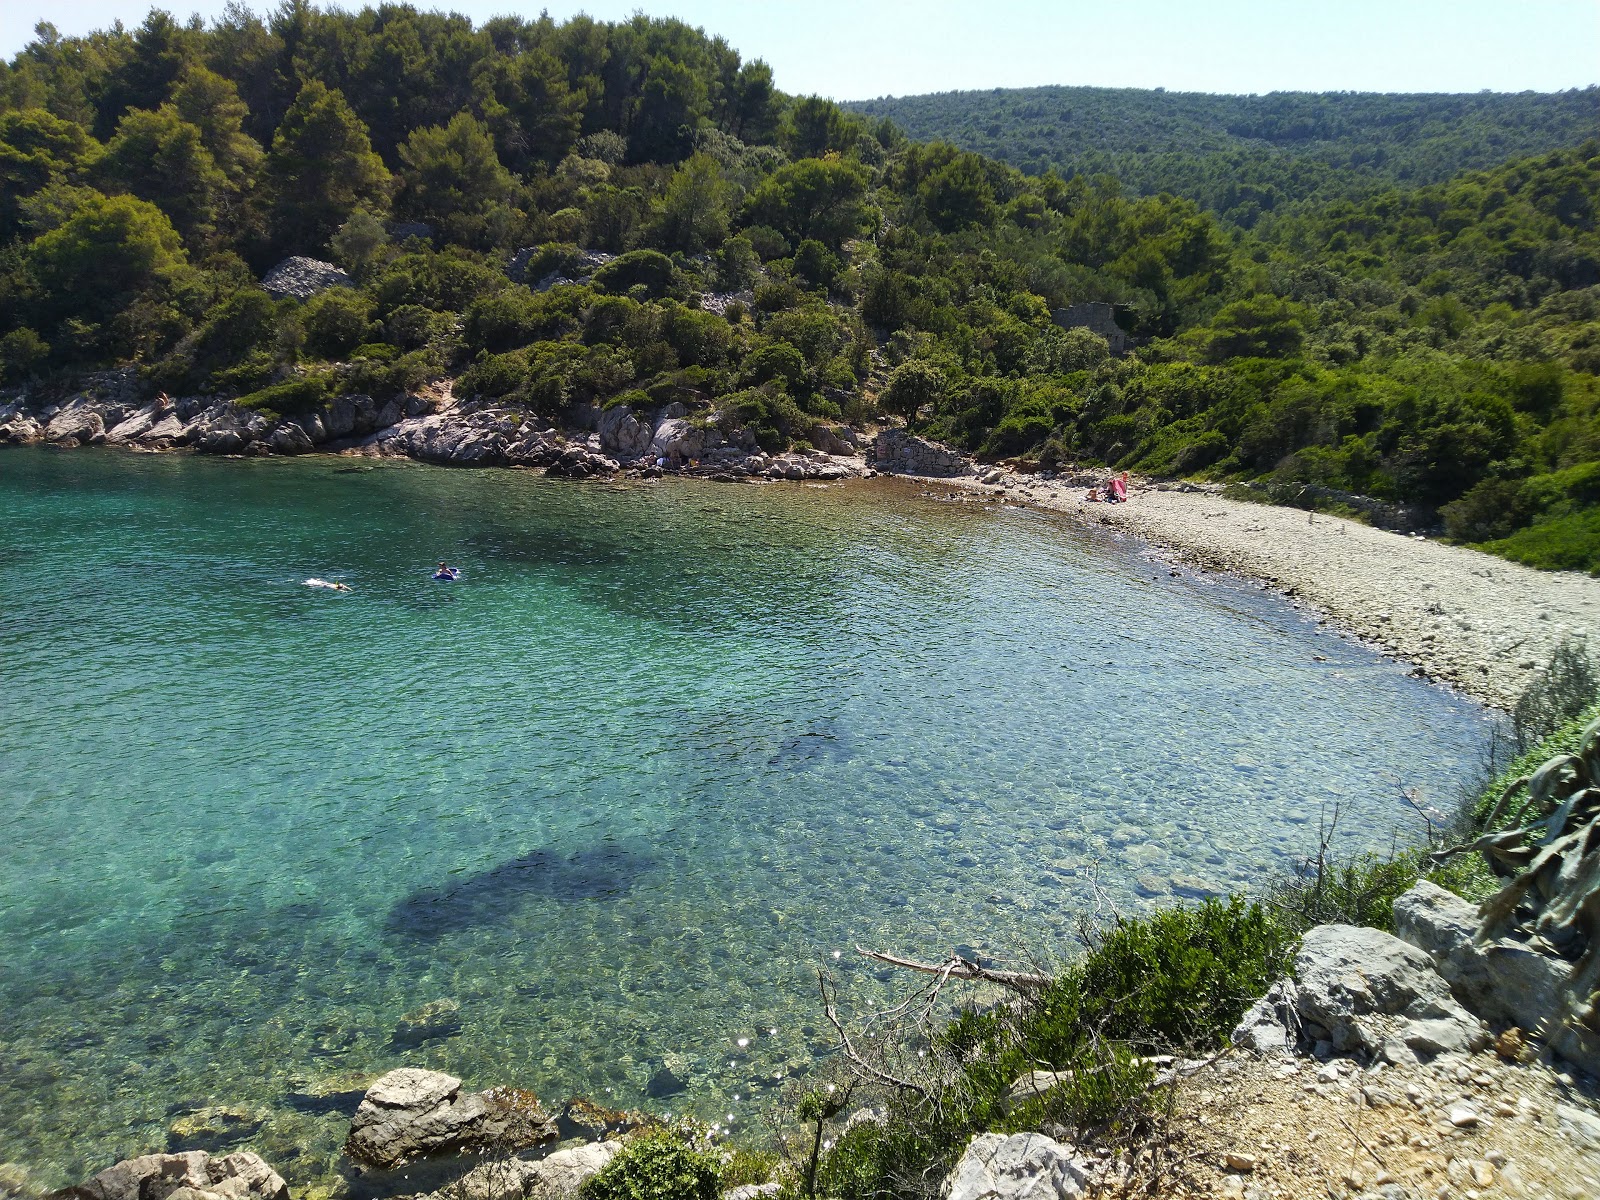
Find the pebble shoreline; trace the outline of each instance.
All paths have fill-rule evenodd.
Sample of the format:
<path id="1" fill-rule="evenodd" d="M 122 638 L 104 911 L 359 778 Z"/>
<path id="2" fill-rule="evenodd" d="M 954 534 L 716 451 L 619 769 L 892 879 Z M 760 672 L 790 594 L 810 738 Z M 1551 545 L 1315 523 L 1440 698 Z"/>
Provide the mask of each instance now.
<path id="1" fill-rule="evenodd" d="M 1233 574 L 1264 582 L 1394 656 L 1415 664 L 1420 674 L 1497 709 L 1510 709 L 1564 638 L 1578 638 L 1600 647 L 1600 580 L 1579 573 L 1540 571 L 1473 550 L 1375 528 L 1336 516 L 1226 499 L 1215 490 L 1185 485 L 1134 484 L 1128 503 L 1088 503 L 1086 484 L 1005 473 L 992 485 L 970 478 L 925 480 L 1064 514 L 1084 524 L 1129 534 L 1156 547 L 1170 560 L 1197 569 Z"/>

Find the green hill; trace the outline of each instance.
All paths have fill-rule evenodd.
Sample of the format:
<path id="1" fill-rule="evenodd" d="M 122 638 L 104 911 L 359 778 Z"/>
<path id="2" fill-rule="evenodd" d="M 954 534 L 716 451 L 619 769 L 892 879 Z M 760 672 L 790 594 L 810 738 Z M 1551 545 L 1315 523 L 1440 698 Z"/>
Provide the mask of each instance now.
<path id="1" fill-rule="evenodd" d="M 1487 168 L 1511 158 L 1577 144 L 1600 130 L 1600 87 L 1556 93 L 1466 94 L 1277 93 L 1239 96 L 1083 87 L 1043 87 L 945 93 L 854 102 L 844 107 L 874 118 L 888 117 L 917 140 L 943 140 L 1036 174 L 1052 169 L 1063 175 L 1109 173 L 1142 195 L 1165 191 L 1189 197 L 1240 225 L 1251 227 L 1262 214 L 1303 199 L 1351 197 L 1389 186 L 1439 183 L 1464 170 Z"/>
<path id="2" fill-rule="evenodd" d="M 1272 96 L 1242 132 L 1197 124 L 1193 138 L 1302 139 L 1325 156 L 1261 151 L 1323 173 L 1336 194 L 1305 197 L 1245 229 L 1171 193 L 1140 197 L 1110 175 L 1033 175 L 946 143 L 910 142 L 894 123 L 779 92 L 766 66 L 675 20 L 469 20 L 394 5 L 348 13 L 289 2 L 264 21 L 236 8 L 210 28 L 153 13 L 139 29 L 39 39 L 0 70 L 0 381 L 49 393 L 89 368 L 132 365 L 150 394 L 227 396 L 276 415 L 318 412 L 333 395 L 395 398 L 448 378 L 458 396 L 515 407 L 548 428 L 582 404 L 647 412 L 678 403 L 696 420 L 772 450 L 825 438 L 827 422 L 898 420 L 976 453 L 1255 482 L 1286 502 L 1343 503 L 1349 493 L 1442 519 L 1452 536 L 1540 565 L 1600 569 L 1600 144 L 1591 140 L 1456 174 L 1451 155 L 1490 153 L 1492 140 L 1567 137 L 1598 93 L 1485 99 L 1462 120 L 1426 106 L 1402 121 L 1405 98 L 1319 98 L 1297 126 Z M 1407 187 L 1326 156 L 1370 136 L 1388 111 L 1395 145 L 1443 181 Z M 270 297 L 256 281 L 285 255 L 332 257 L 353 281 L 303 302 Z M 1062 328 L 1052 313 L 1088 301 L 1114 305 L 1137 349 L 1121 358 L 1090 328 Z M 1528 129 L 1518 129 L 1500 101 L 1528 105 Z"/>

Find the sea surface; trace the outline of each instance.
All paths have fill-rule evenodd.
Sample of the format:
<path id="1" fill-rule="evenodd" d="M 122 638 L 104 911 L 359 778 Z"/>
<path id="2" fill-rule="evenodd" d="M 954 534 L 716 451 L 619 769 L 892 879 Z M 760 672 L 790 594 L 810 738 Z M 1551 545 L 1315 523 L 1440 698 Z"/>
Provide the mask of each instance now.
<path id="1" fill-rule="evenodd" d="M 1474 769 L 1484 714 L 1248 584 L 1173 574 L 1137 547 L 1028 510 L 930 500 L 902 481 L 815 487 L 568 483 L 518 473 L 320 458 L 242 461 L 27 448 L 0 456 L 0 1153 L 47 1187 L 72 1183 L 124 1156 L 167 1148 L 171 1123 L 205 1106 L 230 1106 L 263 1123 L 249 1141 L 294 1184 L 336 1173 L 351 1101 L 317 1101 L 400 1064 L 448 1070 L 475 1087 L 514 1082 L 556 1102 L 571 1093 L 745 1128 L 832 1043 L 816 997 L 819 967 L 860 1013 L 911 981 L 858 959 L 855 944 L 936 960 L 954 949 L 1022 967 L 1069 956 L 1080 916 L 1249 886 L 1315 848 L 1321 819 L 1339 803 L 1343 844 L 1387 847 L 1421 829 L 1401 790 L 1443 808 Z M 403 1015 L 441 998 L 459 1004 L 460 1032 L 408 1046 L 393 1037 Z M 652 1099 L 642 1089 L 669 1054 L 688 1090 Z M 440 558 L 463 568 L 453 585 L 428 578 Z M 310 577 L 348 583 L 348 594 L 306 586 Z"/>

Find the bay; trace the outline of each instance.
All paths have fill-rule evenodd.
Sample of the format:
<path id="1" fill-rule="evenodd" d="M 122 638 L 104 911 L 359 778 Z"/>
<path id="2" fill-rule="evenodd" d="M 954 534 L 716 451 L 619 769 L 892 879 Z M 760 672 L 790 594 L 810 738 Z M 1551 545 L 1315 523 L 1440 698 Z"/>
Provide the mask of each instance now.
<path id="1" fill-rule="evenodd" d="M 247 461 L 29 449 L 0 454 L 0 663 L 0 1154 L 59 1187 L 131 1154 L 165 1148 L 173 1115 L 212 1103 L 258 1109 L 265 1124 L 251 1142 L 294 1184 L 332 1175 L 349 1118 L 303 1100 L 328 1082 L 410 1064 L 452 1071 L 476 1088 L 502 1082 L 745 1126 L 830 1044 L 815 996 L 821 967 L 864 1009 L 898 982 L 853 955 L 855 943 L 936 959 L 955 947 L 1012 964 L 1063 959 L 1081 915 L 1245 887 L 1315 848 L 1319 821 L 1338 802 L 1344 847 L 1384 847 L 1418 833 L 1401 789 L 1443 807 L 1470 773 L 1484 735 L 1484 714 L 1243 582 L 1173 575 L 1133 547 L 1021 509 L 933 502 L 896 480 L 828 487 L 561 483 L 526 474 L 320 458 Z M 403 1014 L 443 997 L 460 1005 L 460 1032 L 409 1046 L 392 1037 Z M 687 1056 L 689 1089 L 657 1100 L 642 1091 L 666 1054 Z M 454 585 L 428 578 L 441 558 L 463 568 Z M 305 586 L 311 577 L 349 583 L 348 594 Z"/>

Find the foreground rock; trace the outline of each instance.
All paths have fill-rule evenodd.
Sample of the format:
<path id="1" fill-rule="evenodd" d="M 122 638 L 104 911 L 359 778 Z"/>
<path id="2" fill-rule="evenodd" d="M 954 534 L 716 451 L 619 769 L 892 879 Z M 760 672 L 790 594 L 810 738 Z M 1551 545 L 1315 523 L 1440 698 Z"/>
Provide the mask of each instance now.
<path id="1" fill-rule="evenodd" d="M 982 1134 L 974 1137 L 954 1169 L 945 1180 L 941 1190 L 942 1200 L 1071 1200 L 1088 1195 L 1097 1175 L 1094 1160 L 1077 1156 L 1069 1148 L 1040 1133 L 1021 1133 L 1012 1135 Z"/>
<path id="2" fill-rule="evenodd" d="M 1456 1000 L 1426 953 L 1394 936 L 1375 929 L 1335 924 L 1308 930 L 1296 959 L 1297 1007 L 1305 1037 L 1335 1053 L 1365 1052 L 1401 1064 L 1444 1052 L 1478 1050 L 1489 1043 L 1488 1029 Z"/>
<path id="3" fill-rule="evenodd" d="M 501 1086 L 477 1093 L 462 1093 L 460 1079 L 443 1073 L 413 1068 L 403 1068 L 391 1071 L 374 1082 L 356 1110 L 344 1152 L 357 1163 L 377 1169 L 395 1169 L 420 1159 L 472 1153 L 487 1150 L 520 1151 L 556 1140 L 559 1130 L 531 1092 Z"/>
<path id="4" fill-rule="evenodd" d="M 1396 927 L 1401 936 L 1427 953 L 1441 976 L 1468 1007 L 1493 1021 L 1531 1032 L 1561 1056 L 1593 1074 L 1600 1074 L 1600 1037 L 1582 1020 L 1562 1019 L 1576 1007 L 1569 992 L 1573 964 L 1560 957 L 1542 952 L 1526 938 L 1508 937 L 1479 941 L 1479 908 L 1425 880 L 1395 902 Z"/>
<path id="5" fill-rule="evenodd" d="M 254 1152 L 236 1152 L 216 1159 L 199 1150 L 184 1153 L 142 1156 L 118 1163 L 85 1182 L 55 1195 L 73 1200 L 290 1200 L 286 1182 Z"/>
<path id="6" fill-rule="evenodd" d="M 621 1141 L 604 1141 L 558 1151 L 539 1161 L 514 1158 L 481 1163 L 443 1191 L 434 1193 L 431 1200 L 563 1200 L 576 1195 L 582 1183 L 605 1167 L 623 1148 Z"/>

